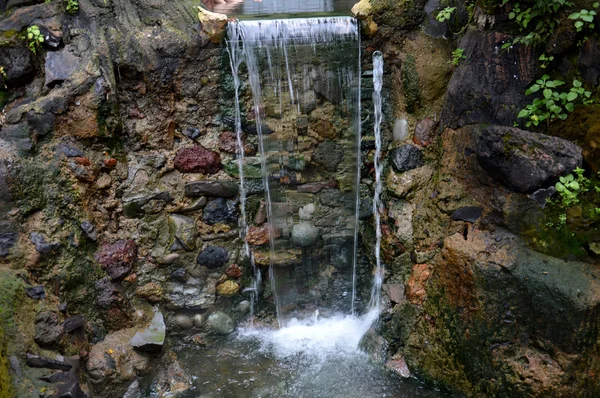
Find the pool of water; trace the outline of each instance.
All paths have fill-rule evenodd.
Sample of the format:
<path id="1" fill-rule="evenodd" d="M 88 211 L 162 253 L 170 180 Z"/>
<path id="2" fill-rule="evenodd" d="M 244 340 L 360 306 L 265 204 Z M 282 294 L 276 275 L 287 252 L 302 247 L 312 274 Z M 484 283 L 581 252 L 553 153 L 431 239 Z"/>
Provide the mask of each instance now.
<path id="1" fill-rule="evenodd" d="M 183 349 L 178 355 L 190 374 L 194 376 L 194 386 L 182 397 L 187 398 L 375 398 L 440 398 L 442 394 L 425 387 L 415 380 L 403 380 L 391 372 L 370 361 L 368 355 L 359 349 L 359 341 L 378 315 L 370 313 L 362 317 L 339 316 L 327 319 L 315 319 L 304 321 L 291 321 L 286 327 L 277 330 L 264 327 L 249 327 L 240 329 L 228 338 L 208 344 L 204 347 Z"/>
<path id="2" fill-rule="evenodd" d="M 273 16 L 273 14 L 278 14 L 277 17 L 284 15 L 305 14 L 319 14 L 350 15 L 351 7 L 359 0 L 254 0 L 202 0 L 207 8 L 215 12 L 226 14 L 230 16 L 248 16 L 266 18 Z"/>

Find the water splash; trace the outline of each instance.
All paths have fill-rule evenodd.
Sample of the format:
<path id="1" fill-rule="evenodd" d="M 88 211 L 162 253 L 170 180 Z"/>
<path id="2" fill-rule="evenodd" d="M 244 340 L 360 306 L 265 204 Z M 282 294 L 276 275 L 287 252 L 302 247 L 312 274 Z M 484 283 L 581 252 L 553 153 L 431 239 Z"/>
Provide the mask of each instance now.
<path id="1" fill-rule="evenodd" d="M 373 94 L 374 110 L 374 132 L 376 148 L 374 159 L 375 177 L 375 191 L 373 201 L 373 212 L 375 219 L 376 242 L 375 247 L 375 251 L 376 265 L 373 284 L 370 297 L 369 308 L 379 308 L 380 304 L 381 290 L 384 277 L 384 268 L 381 259 L 381 213 L 383 209 L 381 201 L 382 184 L 381 177 L 383 166 L 380 161 L 382 148 L 381 135 L 382 109 L 382 98 L 381 94 L 383 83 L 383 57 L 380 51 L 373 52 L 373 74 L 374 90 Z"/>

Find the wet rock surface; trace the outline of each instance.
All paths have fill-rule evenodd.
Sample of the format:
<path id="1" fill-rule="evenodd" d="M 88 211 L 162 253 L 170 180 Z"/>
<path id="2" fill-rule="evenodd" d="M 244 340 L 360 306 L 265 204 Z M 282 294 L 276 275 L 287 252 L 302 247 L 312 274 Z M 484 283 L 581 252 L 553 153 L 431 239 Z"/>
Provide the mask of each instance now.
<path id="1" fill-rule="evenodd" d="M 120 240 L 112 244 L 108 243 L 102 244 L 99 251 L 95 255 L 95 259 L 108 274 L 113 279 L 120 279 L 130 272 L 137 259 L 137 247 L 134 241 L 130 240 Z"/>
<path id="2" fill-rule="evenodd" d="M 395 171 L 399 172 L 403 172 L 418 168 L 424 165 L 423 157 L 420 150 L 416 147 L 411 145 L 405 145 L 400 147 L 393 150 L 390 155 L 390 159 Z"/>
<path id="3" fill-rule="evenodd" d="M 220 168 L 220 157 L 218 153 L 209 150 L 199 145 L 191 148 L 184 148 L 178 151 L 174 161 L 174 165 L 176 169 L 184 173 L 192 173 L 213 174 L 218 172 Z"/>
<path id="4" fill-rule="evenodd" d="M 198 265 L 206 267 L 212 269 L 219 268 L 226 264 L 229 260 L 229 256 L 227 251 L 224 247 L 208 246 L 198 254 L 196 261 Z"/>

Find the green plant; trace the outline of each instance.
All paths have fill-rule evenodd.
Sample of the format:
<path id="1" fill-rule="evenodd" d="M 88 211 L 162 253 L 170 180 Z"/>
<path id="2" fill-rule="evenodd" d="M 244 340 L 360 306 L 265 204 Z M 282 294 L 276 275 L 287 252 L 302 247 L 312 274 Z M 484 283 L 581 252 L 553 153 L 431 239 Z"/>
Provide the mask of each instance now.
<path id="1" fill-rule="evenodd" d="M 567 208 L 574 204 L 578 203 L 579 201 L 578 197 L 581 192 L 585 192 L 587 183 L 585 177 L 583 177 L 583 169 L 578 168 L 574 170 L 576 177 L 572 174 L 560 177 L 558 182 L 556 183 L 555 187 L 560 197 L 560 201 L 559 203 L 563 208 Z"/>
<path id="2" fill-rule="evenodd" d="M 511 42 L 505 43 L 502 48 L 505 49 L 515 44 L 520 43 L 527 45 L 537 45 L 545 42 L 548 37 L 552 34 L 559 23 L 559 15 L 564 7 L 569 7 L 573 5 L 569 0 L 534 0 L 527 4 L 518 2 L 513 4 L 513 8 L 509 15 L 509 19 L 513 20 L 518 26 L 523 35 L 516 38 Z"/>
<path id="3" fill-rule="evenodd" d="M 456 48 L 452 53 L 452 58 L 447 62 L 454 66 L 458 66 L 459 65 L 461 60 L 466 59 L 466 56 L 464 56 L 464 49 L 460 48 Z"/>
<path id="4" fill-rule="evenodd" d="M 78 0 L 67 0 L 66 5 L 66 12 L 72 15 L 76 14 L 77 13 L 79 9 L 79 5 Z"/>
<path id="5" fill-rule="evenodd" d="M 542 62 L 540 66 L 543 69 L 547 68 L 549 63 L 553 61 L 555 57 L 551 56 L 546 56 L 546 54 L 542 54 L 541 56 L 540 54 L 539 60 Z"/>
<path id="6" fill-rule="evenodd" d="M 27 28 L 27 45 L 30 50 L 35 54 L 37 53 L 37 49 L 39 49 L 44 41 L 44 37 L 42 35 L 38 26 L 34 25 Z"/>
<path id="7" fill-rule="evenodd" d="M 575 21 L 574 25 L 578 32 L 582 31 L 586 23 L 589 30 L 594 29 L 595 25 L 594 24 L 594 17 L 596 16 L 596 12 L 593 10 L 589 10 L 583 9 L 578 12 L 573 13 L 569 15 L 569 19 L 571 19 Z M 593 8 L 599 8 L 600 4 L 599 2 L 592 4 Z"/>
<path id="8" fill-rule="evenodd" d="M 586 90 L 577 79 L 573 80 L 573 85 L 568 92 L 559 92 L 554 90 L 566 83 L 560 80 L 550 80 L 549 75 L 544 75 L 526 90 L 526 95 L 541 92 L 543 97 L 534 99 L 533 102 L 520 111 L 517 117 L 527 119 L 526 126 L 531 128 L 531 125 L 537 126 L 544 121 L 548 124 L 553 120 L 558 119 L 564 120 L 568 117 L 568 113 L 572 112 L 575 107 L 575 102 L 579 99 L 585 105 L 589 104 L 593 101 L 590 100 L 591 92 Z"/>
<path id="9" fill-rule="evenodd" d="M 447 7 L 442 10 L 436 15 L 436 20 L 441 23 L 448 21 L 451 17 L 456 8 L 457 7 Z"/>

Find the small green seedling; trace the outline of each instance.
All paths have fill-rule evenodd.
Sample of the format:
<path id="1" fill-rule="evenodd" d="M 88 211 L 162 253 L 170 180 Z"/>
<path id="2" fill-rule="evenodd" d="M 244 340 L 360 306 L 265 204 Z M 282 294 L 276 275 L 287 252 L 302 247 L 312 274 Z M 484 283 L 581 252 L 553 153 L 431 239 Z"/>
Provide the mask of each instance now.
<path id="1" fill-rule="evenodd" d="M 575 20 L 574 24 L 577 31 L 578 32 L 582 31 L 586 24 L 588 29 L 592 30 L 595 26 L 594 22 L 594 18 L 596 15 L 596 11 L 583 9 L 578 12 L 573 13 L 569 15 L 569 19 Z M 593 8 L 598 8 L 600 5 L 599 1 L 593 4 Z"/>
<path id="2" fill-rule="evenodd" d="M 37 53 L 37 49 L 41 48 L 42 43 L 44 42 L 44 38 L 41 33 L 39 27 L 34 25 L 27 28 L 27 45 L 30 50 L 35 54 Z"/>
<path id="3" fill-rule="evenodd" d="M 448 21 L 451 17 L 456 8 L 457 7 L 446 7 L 446 8 L 442 10 L 437 14 L 436 19 L 438 22 L 442 23 Z"/>

